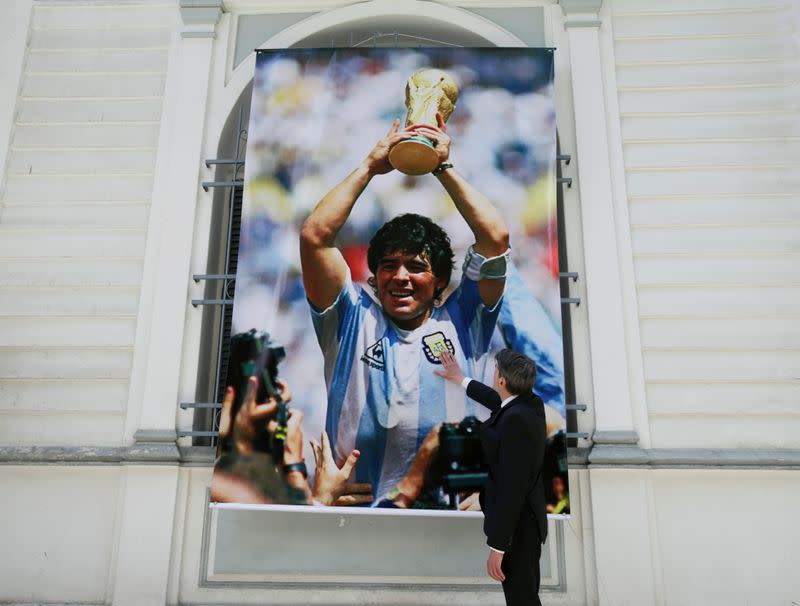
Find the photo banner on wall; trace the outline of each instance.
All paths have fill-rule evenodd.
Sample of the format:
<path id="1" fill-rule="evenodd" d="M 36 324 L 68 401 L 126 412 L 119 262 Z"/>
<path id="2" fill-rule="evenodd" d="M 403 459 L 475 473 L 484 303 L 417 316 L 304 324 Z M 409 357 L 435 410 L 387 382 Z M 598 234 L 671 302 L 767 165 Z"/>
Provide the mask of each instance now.
<path id="1" fill-rule="evenodd" d="M 481 451 L 480 427 L 491 411 L 468 397 L 461 382 L 441 376 L 454 362 L 465 376 L 493 386 L 496 352 L 508 347 L 536 361 L 535 393 L 545 402 L 546 440 L 542 477 L 549 514 L 569 514 L 556 198 L 556 124 L 553 97 L 553 50 L 525 48 L 357 48 L 258 51 L 247 140 L 244 192 L 229 367 L 212 488 L 212 502 L 241 504 L 465 511 L 479 510 L 478 494 L 489 471 Z"/>

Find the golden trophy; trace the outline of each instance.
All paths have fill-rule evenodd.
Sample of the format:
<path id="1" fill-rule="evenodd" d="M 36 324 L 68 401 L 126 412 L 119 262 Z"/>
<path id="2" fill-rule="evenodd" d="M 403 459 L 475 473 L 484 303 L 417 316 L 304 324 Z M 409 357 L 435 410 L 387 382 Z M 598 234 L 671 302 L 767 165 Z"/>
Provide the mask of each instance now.
<path id="1" fill-rule="evenodd" d="M 453 112 L 458 96 L 458 87 L 454 78 L 444 71 L 437 69 L 424 69 L 412 75 L 407 82 L 405 103 L 408 111 L 405 127 L 415 124 L 423 124 L 437 128 L 436 112 L 440 112 L 445 122 Z M 393 167 L 408 175 L 421 175 L 429 173 L 437 167 L 438 159 L 435 142 L 420 133 L 394 145 L 389 152 L 389 161 Z"/>

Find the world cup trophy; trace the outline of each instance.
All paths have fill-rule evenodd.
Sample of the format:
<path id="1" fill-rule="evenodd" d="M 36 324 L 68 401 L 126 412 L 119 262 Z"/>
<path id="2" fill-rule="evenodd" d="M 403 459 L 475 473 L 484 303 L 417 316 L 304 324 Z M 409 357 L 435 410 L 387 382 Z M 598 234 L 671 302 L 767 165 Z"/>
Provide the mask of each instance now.
<path id="1" fill-rule="evenodd" d="M 412 75 L 407 82 L 405 103 L 408 111 L 405 127 L 415 124 L 423 124 L 437 128 L 436 112 L 440 112 L 445 122 L 453 112 L 458 96 L 458 87 L 454 78 L 444 71 L 437 69 L 424 69 Z M 429 173 L 438 166 L 438 157 L 435 150 L 435 142 L 423 135 L 417 134 L 394 145 L 389 153 L 389 161 L 393 167 L 406 174 L 415 176 Z"/>

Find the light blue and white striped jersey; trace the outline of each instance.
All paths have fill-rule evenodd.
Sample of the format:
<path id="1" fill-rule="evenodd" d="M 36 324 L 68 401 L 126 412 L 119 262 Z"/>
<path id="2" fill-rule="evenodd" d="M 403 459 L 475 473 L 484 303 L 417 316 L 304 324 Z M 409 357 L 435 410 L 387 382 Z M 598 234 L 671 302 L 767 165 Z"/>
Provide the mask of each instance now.
<path id="1" fill-rule="evenodd" d="M 432 374 L 439 367 L 438 354 L 446 348 L 453 353 L 465 374 L 475 377 L 484 377 L 490 357 L 487 353 L 500 309 L 500 302 L 490 310 L 482 303 L 476 282 L 463 278 L 459 286 L 422 326 L 410 331 L 400 329 L 384 314 L 381 307 L 360 287 L 353 284 L 348 274 L 347 282 L 334 303 L 321 312 L 311 308 L 314 326 L 325 360 L 325 376 L 328 393 L 326 427 L 337 462 L 341 463 L 354 448 L 360 450 L 361 456 L 356 467 L 356 482 L 371 482 L 375 497 L 383 496 L 403 477 L 427 433 L 440 422 L 458 422 L 470 414 L 485 420 L 489 412 L 467 397 L 463 388 Z"/>

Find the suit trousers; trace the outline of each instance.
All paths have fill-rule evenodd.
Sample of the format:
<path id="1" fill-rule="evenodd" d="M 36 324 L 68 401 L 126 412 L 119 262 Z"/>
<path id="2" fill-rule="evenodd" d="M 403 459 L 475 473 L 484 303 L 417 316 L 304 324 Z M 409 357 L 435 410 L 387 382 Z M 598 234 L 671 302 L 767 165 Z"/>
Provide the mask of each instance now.
<path id="1" fill-rule="evenodd" d="M 542 546 L 535 520 L 525 512 L 521 517 L 514 534 L 514 538 L 511 546 L 505 553 L 502 564 L 502 569 L 506 580 L 502 583 L 507 606 L 542 606 L 538 595 L 540 584 L 540 573 L 539 562 Z"/>

